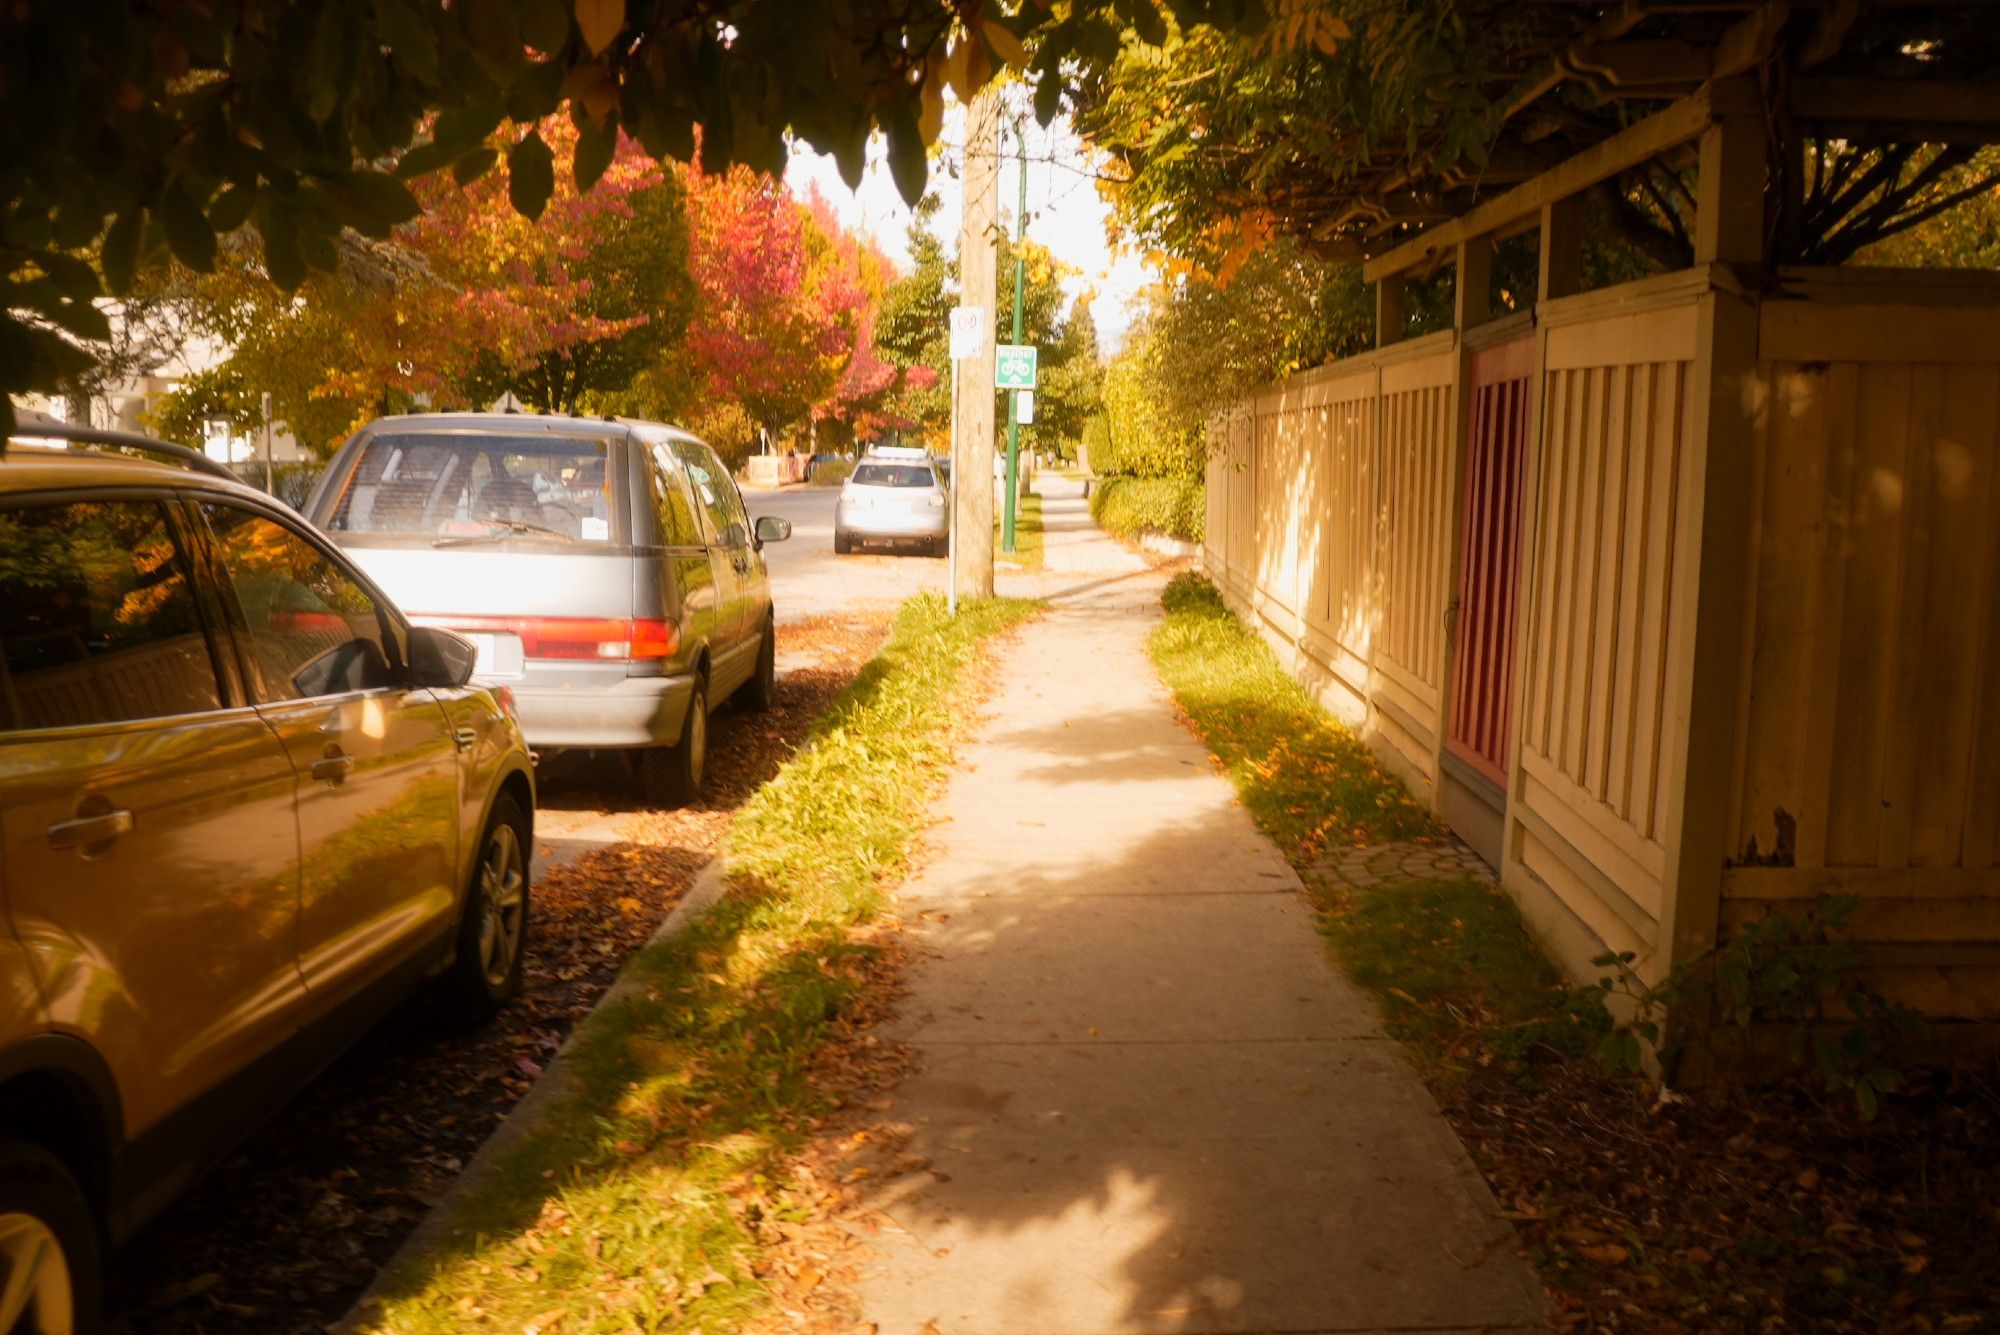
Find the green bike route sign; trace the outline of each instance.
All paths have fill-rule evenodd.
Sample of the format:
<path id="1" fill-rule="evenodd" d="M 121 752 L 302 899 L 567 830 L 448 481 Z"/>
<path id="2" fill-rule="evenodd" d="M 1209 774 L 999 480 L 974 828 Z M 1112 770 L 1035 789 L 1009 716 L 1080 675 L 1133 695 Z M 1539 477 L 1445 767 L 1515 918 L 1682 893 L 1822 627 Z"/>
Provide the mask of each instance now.
<path id="1" fill-rule="evenodd" d="M 996 390 L 1033 390 L 1036 384 L 1037 350 L 1034 346 L 1018 345 L 999 345 L 996 349 Z"/>

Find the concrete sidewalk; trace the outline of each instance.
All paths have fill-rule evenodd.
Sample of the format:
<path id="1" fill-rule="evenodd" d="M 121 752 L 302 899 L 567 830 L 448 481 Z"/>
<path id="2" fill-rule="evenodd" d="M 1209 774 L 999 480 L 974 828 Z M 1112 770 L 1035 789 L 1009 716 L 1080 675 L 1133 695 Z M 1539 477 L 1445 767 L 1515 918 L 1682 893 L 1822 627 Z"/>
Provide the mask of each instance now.
<path id="1" fill-rule="evenodd" d="M 885 1335 L 1057 1333 L 1509 1329 L 1541 1326 L 1541 1291 L 1472 1165 L 1364 997 L 1330 965 L 1296 877 L 1175 717 L 1143 646 L 1157 616 L 1158 576 L 1077 518 L 1081 499 L 1045 488 L 1047 580 L 1059 606 L 1007 650 L 990 716 L 944 798 L 928 868 L 901 896 L 926 951 L 895 1029 L 923 1058 L 886 1116 L 915 1130 L 906 1152 L 930 1167 L 883 1184 L 869 1202 L 891 1220 L 859 1285 L 864 1316 Z"/>

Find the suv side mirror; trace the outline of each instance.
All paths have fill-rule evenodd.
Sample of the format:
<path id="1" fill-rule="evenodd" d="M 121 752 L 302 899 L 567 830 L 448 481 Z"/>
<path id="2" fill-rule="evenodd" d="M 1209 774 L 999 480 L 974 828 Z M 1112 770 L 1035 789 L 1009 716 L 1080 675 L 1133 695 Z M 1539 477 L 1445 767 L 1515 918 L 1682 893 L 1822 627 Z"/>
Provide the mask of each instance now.
<path id="1" fill-rule="evenodd" d="M 422 688 L 453 688 L 465 686 L 471 680 L 477 661 L 477 650 L 469 640 L 453 632 L 435 627 L 412 627 L 409 633 L 410 685 Z"/>
<path id="2" fill-rule="evenodd" d="M 784 541 L 792 535 L 792 525 L 790 521 L 776 516 L 765 515 L 757 519 L 755 526 L 755 538 L 759 548 L 768 542 Z"/>

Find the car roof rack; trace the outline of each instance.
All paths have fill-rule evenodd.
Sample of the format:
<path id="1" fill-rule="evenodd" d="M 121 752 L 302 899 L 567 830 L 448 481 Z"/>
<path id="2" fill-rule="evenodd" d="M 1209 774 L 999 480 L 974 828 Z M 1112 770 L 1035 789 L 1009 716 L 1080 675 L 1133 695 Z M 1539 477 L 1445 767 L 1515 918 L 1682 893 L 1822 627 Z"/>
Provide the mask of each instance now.
<path id="1" fill-rule="evenodd" d="M 160 440 L 135 432 L 73 424 L 36 412 L 17 412 L 17 423 L 11 437 L 0 440 L 0 457 L 4 457 L 7 445 L 13 437 L 25 440 L 45 439 L 77 444 L 107 445 L 152 454 L 228 481 L 241 481 L 230 470 L 205 454 L 186 446 Z"/>

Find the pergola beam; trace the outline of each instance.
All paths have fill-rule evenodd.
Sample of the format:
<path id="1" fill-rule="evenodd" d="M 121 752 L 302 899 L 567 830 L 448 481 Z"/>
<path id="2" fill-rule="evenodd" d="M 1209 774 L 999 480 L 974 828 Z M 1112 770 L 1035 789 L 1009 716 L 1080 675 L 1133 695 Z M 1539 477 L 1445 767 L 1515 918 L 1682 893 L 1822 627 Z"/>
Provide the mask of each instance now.
<path id="1" fill-rule="evenodd" d="M 1461 241 L 1493 232 L 1548 205 L 1584 191 L 1667 150 L 1699 137 L 1717 116 L 1716 96 L 1706 87 L 1568 159 L 1552 169 L 1438 227 L 1393 248 L 1364 265 L 1364 280 L 1375 282 L 1426 263 L 1442 253 L 1453 251 Z"/>
<path id="2" fill-rule="evenodd" d="M 1927 142 L 2000 143 L 2000 83 L 1991 82 L 1815 77 L 1798 80 L 1792 88 L 1791 108 L 1795 118 L 1819 132 L 1868 139 L 1891 131 L 1902 140 L 1917 138 Z"/>

